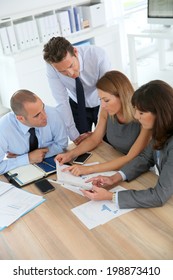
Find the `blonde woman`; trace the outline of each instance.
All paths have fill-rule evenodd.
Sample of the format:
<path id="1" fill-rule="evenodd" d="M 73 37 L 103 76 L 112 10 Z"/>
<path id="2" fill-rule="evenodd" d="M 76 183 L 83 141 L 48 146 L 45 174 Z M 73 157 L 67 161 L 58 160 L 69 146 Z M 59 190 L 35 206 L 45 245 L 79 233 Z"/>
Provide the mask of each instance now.
<path id="1" fill-rule="evenodd" d="M 112 160 L 105 163 L 97 164 L 90 166 L 84 166 L 74 165 L 67 168 L 72 174 L 78 176 L 80 175 L 113 170 L 116 170 L 120 168 L 135 157 L 146 147 L 149 142 L 151 135 L 149 131 L 141 127 L 140 123 L 136 121 L 133 116 L 133 112 L 134 110 L 131 104 L 131 99 L 134 93 L 134 90 L 128 78 L 122 73 L 118 71 L 108 71 L 103 77 L 99 79 L 96 85 L 101 104 L 98 123 L 95 130 L 91 135 L 75 148 L 65 153 L 57 155 L 56 159 L 61 164 L 65 163 L 80 155 L 97 147 L 105 135 L 106 134 L 108 141 L 115 149 L 123 153 L 122 157 L 118 159 Z"/>

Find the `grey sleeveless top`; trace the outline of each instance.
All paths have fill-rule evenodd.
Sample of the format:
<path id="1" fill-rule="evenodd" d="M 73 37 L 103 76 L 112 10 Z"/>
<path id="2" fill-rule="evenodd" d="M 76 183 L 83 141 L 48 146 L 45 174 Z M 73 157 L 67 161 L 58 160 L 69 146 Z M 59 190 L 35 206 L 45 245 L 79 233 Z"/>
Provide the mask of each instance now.
<path id="1" fill-rule="evenodd" d="M 124 154 L 127 154 L 133 144 L 137 138 L 140 132 L 141 128 L 141 127 L 140 123 L 133 121 L 127 124 L 120 124 L 115 116 L 115 118 L 110 118 L 112 117 L 108 116 L 107 127 L 106 133 L 107 139 L 112 146 L 116 149 Z"/>

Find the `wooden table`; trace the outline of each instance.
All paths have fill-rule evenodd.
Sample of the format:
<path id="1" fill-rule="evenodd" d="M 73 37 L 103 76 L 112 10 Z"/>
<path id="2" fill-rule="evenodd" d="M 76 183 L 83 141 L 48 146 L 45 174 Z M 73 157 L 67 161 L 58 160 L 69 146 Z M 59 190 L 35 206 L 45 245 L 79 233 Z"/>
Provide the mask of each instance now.
<path id="1" fill-rule="evenodd" d="M 110 221 L 89 231 L 82 222 L 72 213 L 71 209 L 79 205 L 88 201 L 88 199 L 63 188 L 55 183 L 56 190 L 45 195 L 46 201 L 42 204 L 24 216 L 0 233 L 0 259 L 10 260 L 27 259 L 44 260 L 48 259 L 57 260 L 73 260 L 77 259 L 82 260 L 125 260 L 129 259 L 134 260 L 173 259 L 173 220 L 172 216 L 173 210 L 173 197 L 162 207 L 158 208 L 144 209 L 137 209 Z M 97 161 L 103 162 L 119 156 L 118 152 L 106 143 L 101 143 L 97 149 L 93 152 L 93 155 L 88 162 Z M 121 185 L 128 188 L 142 189 L 154 185 L 157 180 L 157 176 L 153 172 L 149 172 L 129 183 L 123 182 Z M 32 184 L 24 188 L 36 194 L 41 194 L 34 184 Z M 6 181 L 2 175 L 0 179 Z M 56 179 L 56 174 L 52 176 Z"/>

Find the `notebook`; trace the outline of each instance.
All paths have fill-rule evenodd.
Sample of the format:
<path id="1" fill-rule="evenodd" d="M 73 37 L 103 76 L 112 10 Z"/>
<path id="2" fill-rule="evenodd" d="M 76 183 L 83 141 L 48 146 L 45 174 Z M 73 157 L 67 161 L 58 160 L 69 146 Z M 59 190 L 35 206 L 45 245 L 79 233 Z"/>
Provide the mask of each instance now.
<path id="1" fill-rule="evenodd" d="M 53 157 L 46 158 L 40 163 L 34 164 L 30 164 L 22 166 L 19 167 L 11 170 L 4 174 L 4 175 L 8 180 L 9 182 L 18 187 L 22 187 L 28 184 L 36 181 L 42 178 L 46 177 L 51 174 L 56 172 L 56 164 L 54 160 L 54 157 L 56 156 L 51 156 Z"/>

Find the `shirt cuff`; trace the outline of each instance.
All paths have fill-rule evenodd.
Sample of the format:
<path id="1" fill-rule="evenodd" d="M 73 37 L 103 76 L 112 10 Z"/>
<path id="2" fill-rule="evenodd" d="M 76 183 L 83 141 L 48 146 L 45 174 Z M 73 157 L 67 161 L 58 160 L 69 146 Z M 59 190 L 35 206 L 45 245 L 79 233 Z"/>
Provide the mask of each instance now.
<path id="1" fill-rule="evenodd" d="M 125 172 L 119 171 L 118 170 L 118 174 L 119 172 L 122 178 L 122 181 L 126 181 L 126 179 L 127 179 L 125 174 L 123 173 Z"/>

